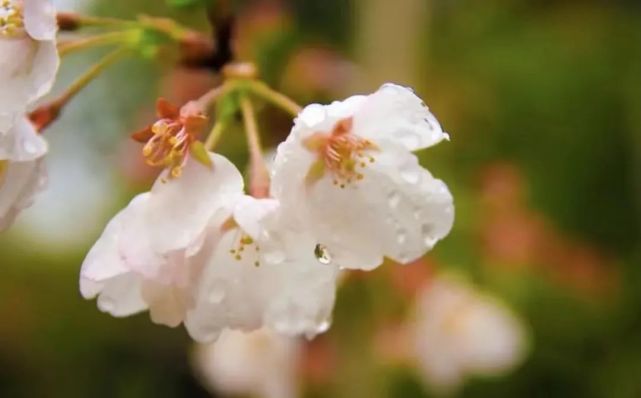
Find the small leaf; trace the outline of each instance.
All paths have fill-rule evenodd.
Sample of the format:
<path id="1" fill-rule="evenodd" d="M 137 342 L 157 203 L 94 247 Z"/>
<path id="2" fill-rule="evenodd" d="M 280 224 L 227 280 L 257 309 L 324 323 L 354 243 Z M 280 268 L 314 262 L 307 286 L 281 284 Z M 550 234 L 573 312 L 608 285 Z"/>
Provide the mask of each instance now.
<path id="1" fill-rule="evenodd" d="M 196 141 L 191 144 L 190 149 L 190 153 L 193 158 L 200 163 L 209 168 L 213 170 L 213 163 L 209 155 L 209 154 L 204 145 L 201 141 Z"/>
<path id="2" fill-rule="evenodd" d="M 136 141 L 140 143 L 146 143 L 152 138 L 154 134 L 151 129 L 151 126 L 146 126 L 146 127 L 138 131 L 131 134 L 131 138 Z"/>

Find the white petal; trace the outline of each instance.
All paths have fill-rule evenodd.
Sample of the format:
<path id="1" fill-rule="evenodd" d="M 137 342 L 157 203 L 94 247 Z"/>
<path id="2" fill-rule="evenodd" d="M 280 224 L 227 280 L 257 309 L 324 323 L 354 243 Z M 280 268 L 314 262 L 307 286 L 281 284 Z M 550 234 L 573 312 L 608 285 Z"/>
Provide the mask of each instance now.
<path id="1" fill-rule="evenodd" d="M 0 109 L 4 115 L 22 111 L 31 103 L 47 93 L 51 88 L 59 66 L 59 60 L 55 43 L 51 41 L 35 41 L 28 37 L 23 38 L 0 40 L 0 84 L 3 88 L 0 92 Z"/>
<path id="2" fill-rule="evenodd" d="M 18 118 L 19 114 L 12 112 L 3 112 L 3 110 L 0 110 L 0 140 L 2 140 L 2 135 L 7 133 L 13 126 Z"/>
<path id="3" fill-rule="evenodd" d="M 188 306 L 188 292 L 175 286 L 162 284 L 151 281 L 144 281 L 142 287 L 142 295 L 146 303 L 148 303 L 151 319 L 154 323 L 161 324 L 171 327 L 176 327 L 183 321 L 184 315 Z"/>
<path id="4" fill-rule="evenodd" d="M 118 250 L 118 242 L 122 233 L 123 223 L 127 218 L 131 208 L 125 208 L 110 221 L 101 236 L 94 245 L 83 262 L 80 277 L 80 291 L 84 298 L 89 299 L 98 296 L 98 307 L 102 311 L 118 317 L 127 316 L 144 310 L 148 307 L 141 294 L 141 277 L 131 271 L 120 256 Z"/>
<path id="5" fill-rule="evenodd" d="M 147 309 L 147 305 L 141 295 L 141 287 L 142 279 L 137 275 L 133 273 L 127 273 L 115 277 L 105 282 L 98 297 L 97 305 L 100 310 L 109 314 L 115 317 L 124 317 L 132 315 Z"/>
<path id="6" fill-rule="evenodd" d="M 213 164 L 213 169 L 209 168 L 196 161 L 188 161 L 181 176 L 176 179 L 167 178 L 167 171 L 163 172 L 152 188 L 146 211 L 145 222 L 148 228 L 148 235 L 153 248 L 160 252 L 165 252 L 187 248 L 202 235 L 212 216 L 222 208 L 231 207 L 243 192 L 243 179 L 236 167 L 224 157 L 217 154 L 210 154 Z"/>
<path id="7" fill-rule="evenodd" d="M 47 142 L 38 134 L 33 126 L 26 117 L 19 117 L 15 122 L 12 128 L 7 132 L 0 135 L 0 159 L 6 159 L 16 161 L 28 161 L 36 159 L 42 156 L 47 152 L 48 148 Z"/>
<path id="8" fill-rule="evenodd" d="M 195 340 L 203 342 L 213 341 L 226 328 L 245 330 L 254 330 L 261 327 L 263 302 L 262 298 L 266 297 L 266 285 L 257 283 L 257 268 L 254 263 L 258 260 L 258 256 L 254 248 L 248 248 L 240 260 L 235 260 L 235 255 L 230 252 L 237 244 L 241 233 L 236 229 L 225 233 L 215 246 L 208 264 L 203 271 L 201 282 L 196 293 L 195 307 L 188 312 L 185 321 L 185 325 L 190 334 Z"/>
<path id="9" fill-rule="evenodd" d="M 376 142 L 382 139 L 391 140 L 400 144 L 408 150 L 413 151 L 429 147 L 435 145 L 449 137 L 442 129 L 439 123 L 420 98 L 415 95 L 411 89 L 389 83 L 384 85 L 376 92 L 367 97 L 354 116 L 354 130 L 356 134 Z"/>
<path id="10" fill-rule="evenodd" d="M 163 271 L 171 271 L 169 264 L 169 259 L 166 252 L 162 253 L 157 252 L 152 246 L 150 240 L 150 228 L 147 221 L 147 211 L 150 200 L 150 192 L 137 195 L 129 204 L 126 209 L 126 217 L 123 218 L 121 231 L 117 244 L 117 249 L 119 255 L 127 265 L 128 268 L 148 279 L 156 280 L 169 283 L 173 274 L 169 274 Z"/>
<path id="11" fill-rule="evenodd" d="M 335 101 L 328 105 L 312 104 L 305 107 L 299 114 L 295 120 L 295 124 L 291 133 L 299 139 L 303 139 L 317 132 L 327 132 L 332 130 L 334 126 L 339 120 L 353 116 L 362 106 L 367 99 L 367 96 L 358 95 L 347 98 L 345 101 Z"/>
<path id="12" fill-rule="evenodd" d="M 305 176 L 314 158 L 301 146 L 299 141 L 290 137 L 279 149 L 273 181 L 273 192 L 283 203 L 305 221 L 318 243 L 324 244 L 335 261 L 345 268 L 371 269 L 381 265 L 384 255 L 402 263 L 410 262 L 423 255 L 448 233 L 452 226 L 454 215 L 452 196 L 444 183 L 432 177 L 428 171 L 420 167 L 416 157 L 404 148 L 391 142 L 385 142 L 375 154 L 376 161 L 363 169 L 364 179 L 342 188 L 333 184 L 330 173 L 308 186 L 305 182 Z"/>
<path id="13" fill-rule="evenodd" d="M 57 32 L 56 10 L 51 0 L 24 0 L 24 23 L 28 34 L 35 40 L 54 40 Z"/>
<path id="14" fill-rule="evenodd" d="M 270 225 L 256 236 L 252 236 L 254 242 L 244 247 L 242 253 L 237 251 L 238 243 L 242 233 L 249 233 L 238 229 L 227 231 L 216 247 L 209 264 L 204 271 L 195 309 L 188 314 L 185 324 L 193 338 L 200 341 L 209 341 L 215 338 L 225 329 L 254 330 L 264 325 L 283 333 L 313 335 L 325 331 L 329 326 L 334 300 L 338 266 L 322 264 L 314 257 L 315 241 L 299 231 L 282 229 L 277 225 Z M 273 216 L 264 209 L 274 209 L 273 200 L 256 200 L 245 206 L 245 219 L 238 223 L 253 226 L 268 222 L 267 217 Z M 263 217 L 254 221 L 246 220 L 252 216 Z M 281 218 L 274 214 L 276 220 Z"/>
<path id="15" fill-rule="evenodd" d="M 121 234 L 123 221 L 127 216 L 128 208 L 125 208 L 114 217 L 107 225 L 102 234 L 90 250 L 85 259 L 82 266 L 80 276 L 80 291 L 84 298 L 90 299 L 96 296 L 102 289 L 106 281 L 115 277 L 129 273 L 131 271 L 127 266 L 121 257 L 118 251 L 118 241 Z"/>
<path id="16" fill-rule="evenodd" d="M 0 161 L 0 232 L 10 226 L 20 211 L 31 205 L 34 196 L 38 192 L 46 185 L 46 171 L 44 163 L 42 159 L 23 162 L 14 162 Z"/>
<path id="17" fill-rule="evenodd" d="M 276 211 L 279 205 L 277 201 L 273 199 L 258 199 L 245 195 L 240 198 L 234 208 L 233 216 L 235 220 L 245 233 L 253 237 L 258 237 L 263 229 L 262 223 L 265 218 L 275 211 Z"/>
<path id="18" fill-rule="evenodd" d="M 32 67 L 30 76 L 32 88 L 30 92 L 29 102 L 33 102 L 49 93 L 54 83 L 60 64 L 60 60 L 55 41 L 41 41 L 35 56 Z"/>

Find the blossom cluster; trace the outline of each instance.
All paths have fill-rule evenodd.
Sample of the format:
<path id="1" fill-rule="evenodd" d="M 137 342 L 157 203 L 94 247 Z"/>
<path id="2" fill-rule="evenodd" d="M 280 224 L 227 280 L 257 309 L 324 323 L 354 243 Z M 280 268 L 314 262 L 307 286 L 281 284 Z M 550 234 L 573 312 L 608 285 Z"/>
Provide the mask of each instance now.
<path id="1" fill-rule="evenodd" d="M 421 166 L 414 152 L 448 139 L 435 117 L 412 90 L 395 84 L 384 84 L 378 91 L 325 105 L 310 104 L 299 113 L 287 139 L 279 146 L 273 162 L 268 198 L 246 195 L 241 172 L 223 155 L 207 152 L 205 161 L 189 156 L 180 144 L 190 136 L 176 111 L 163 113 L 179 121 L 166 117 L 146 132 L 153 151 L 166 154 L 166 167 L 149 191 L 136 196 L 108 225 L 87 256 L 81 269 L 80 288 L 84 298 L 97 298 L 98 308 L 114 316 L 126 316 L 148 309 L 153 322 L 173 326 L 183 323 L 191 336 L 198 341 L 213 341 L 225 330 L 251 331 L 265 329 L 284 334 L 313 336 L 329 328 L 337 282 L 342 269 L 373 270 L 388 258 L 403 264 L 421 257 L 450 232 L 454 217 L 453 199 L 446 185 Z"/>
<path id="2" fill-rule="evenodd" d="M 57 27 L 55 13 L 50 0 L 0 0 L 0 81 L 0 170 L 0 231 L 8 227 L 14 220 L 20 210 L 30 205 L 36 192 L 40 190 L 46 181 L 46 175 L 43 158 L 48 148 L 46 141 L 40 136 L 26 115 L 32 106 L 51 89 L 58 69 L 59 58 L 56 46 L 56 37 Z"/>

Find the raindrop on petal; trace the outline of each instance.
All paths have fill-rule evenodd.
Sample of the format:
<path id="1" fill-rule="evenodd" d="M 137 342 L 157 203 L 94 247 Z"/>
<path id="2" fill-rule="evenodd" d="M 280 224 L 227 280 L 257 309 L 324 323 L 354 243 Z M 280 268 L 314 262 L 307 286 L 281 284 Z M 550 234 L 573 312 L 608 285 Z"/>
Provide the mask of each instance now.
<path id="1" fill-rule="evenodd" d="M 410 169 L 411 170 L 402 170 L 400 174 L 403 179 L 407 182 L 411 184 L 416 184 L 418 183 L 420 178 L 420 174 L 418 170 L 414 170 Z"/>
<path id="2" fill-rule="evenodd" d="M 393 209 L 396 208 L 399 204 L 400 200 L 400 196 L 398 192 L 394 191 L 393 191 L 389 193 L 388 198 L 388 202 L 389 206 Z"/>
<path id="3" fill-rule="evenodd" d="M 224 299 L 225 295 L 225 287 L 223 283 L 219 281 L 215 281 L 210 288 L 208 296 L 208 301 L 212 304 L 218 304 Z"/>
<path id="4" fill-rule="evenodd" d="M 276 249 L 271 249 L 273 250 L 269 250 L 264 253 L 264 260 L 268 263 L 274 264 L 278 264 L 282 263 L 285 259 L 285 254 L 283 251 Z"/>
<path id="5" fill-rule="evenodd" d="M 319 244 L 317 244 L 314 250 L 314 253 L 317 259 L 320 263 L 325 265 L 330 264 L 332 260 L 331 256 L 325 245 Z"/>

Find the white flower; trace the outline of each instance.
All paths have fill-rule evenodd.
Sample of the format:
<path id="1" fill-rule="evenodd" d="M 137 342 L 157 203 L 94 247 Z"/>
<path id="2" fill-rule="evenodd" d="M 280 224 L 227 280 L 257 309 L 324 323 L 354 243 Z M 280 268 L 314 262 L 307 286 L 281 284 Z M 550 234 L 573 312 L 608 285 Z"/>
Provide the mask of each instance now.
<path id="1" fill-rule="evenodd" d="M 43 157 L 47 150 L 47 143 L 36 132 L 27 118 L 23 117 L 18 119 L 14 126 L 4 135 L 0 134 L 0 231 L 9 227 L 21 210 L 31 205 L 34 195 L 42 189 L 46 183 L 46 171 L 44 166 Z"/>
<path id="2" fill-rule="evenodd" d="M 452 392 L 470 376 L 489 376 L 503 373 L 513 368 L 523 359 L 526 352 L 526 340 L 524 328 L 515 315 L 495 299 L 473 290 L 473 288 L 454 278 L 438 277 L 427 286 L 420 296 L 417 305 L 412 341 L 414 346 L 412 351 L 417 358 L 421 374 L 429 386 L 440 392 Z"/>
<path id="3" fill-rule="evenodd" d="M 355 96 L 326 106 L 314 104 L 308 106 L 299 114 L 289 138 L 279 146 L 274 168 L 272 184 L 272 194 L 307 224 L 311 232 L 337 262 L 348 268 L 372 269 L 381 264 L 385 256 L 402 263 L 407 263 L 423 255 L 448 233 L 452 226 L 454 214 L 452 198 L 447 186 L 419 165 L 417 157 L 411 152 L 435 145 L 448 137 L 423 102 L 409 89 L 387 83 L 370 96 Z"/>
<path id="4" fill-rule="evenodd" d="M 248 333 L 233 331 L 224 331 L 216 343 L 207 345 L 198 346 L 194 356 L 196 370 L 204 385 L 213 393 L 219 393 L 233 395 L 248 395 L 265 398 L 294 398 L 298 396 L 297 369 L 297 363 L 300 358 L 300 340 L 277 334 L 264 329 Z"/>
<path id="5" fill-rule="evenodd" d="M 87 256 L 81 269 L 80 290 L 85 299 L 98 296 L 98 308 L 115 316 L 126 316 L 149 308 L 152 321 L 175 327 L 183 321 L 186 313 L 193 303 L 192 294 L 198 281 L 205 259 L 200 255 L 211 240 L 209 231 L 217 230 L 230 213 L 233 205 L 243 190 L 242 177 L 233 164 L 220 155 L 211 154 L 213 167 L 209 168 L 195 161 L 187 162 L 181 177 L 177 179 L 169 179 L 167 169 L 160 175 L 150 192 L 139 195 L 123 210 L 113 218 Z"/>
<path id="6" fill-rule="evenodd" d="M 188 161 L 179 178 L 169 179 L 169 169 L 161 175 L 150 192 L 138 196 L 111 221 L 86 258 L 81 271 L 80 289 L 85 299 L 98 296 L 98 308 L 115 316 L 126 316 L 148 308 L 153 322 L 174 326 L 183 322 L 192 337 L 200 341 L 212 341 L 225 329 L 255 330 L 265 326 L 283 333 L 313 335 L 324 331 L 329 327 L 334 300 L 338 267 L 324 260 L 320 261 L 314 255 L 315 242 L 283 221 L 277 201 L 268 199 L 260 200 L 242 195 L 242 179 L 236 168 L 222 156 L 212 155 L 213 171 L 198 162 Z"/>
<path id="7" fill-rule="evenodd" d="M 59 64 L 59 58 L 56 47 L 56 39 L 57 27 L 55 10 L 50 0 L 0 0 L 0 88 L 0 134 L 6 131 L 14 120 L 16 114 L 22 111 L 31 103 L 46 94 L 51 89 Z"/>
<path id="8" fill-rule="evenodd" d="M 209 263 L 204 270 L 196 305 L 188 314 L 186 326 L 194 339 L 201 341 L 213 340 L 225 328 L 238 329 L 248 331 L 266 327 L 281 333 L 293 335 L 304 334 L 311 337 L 328 329 L 335 298 L 336 280 L 339 273 L 338 267 L 328 259 L 318 259 L 315 254 L 316 243 L 305 231 L 291 224 L 277 201 L 270 199 L 256 199 L 246 196 L 236 205 L 233 218 L 224 229 L 223 234 L 212 251 Z"/>

